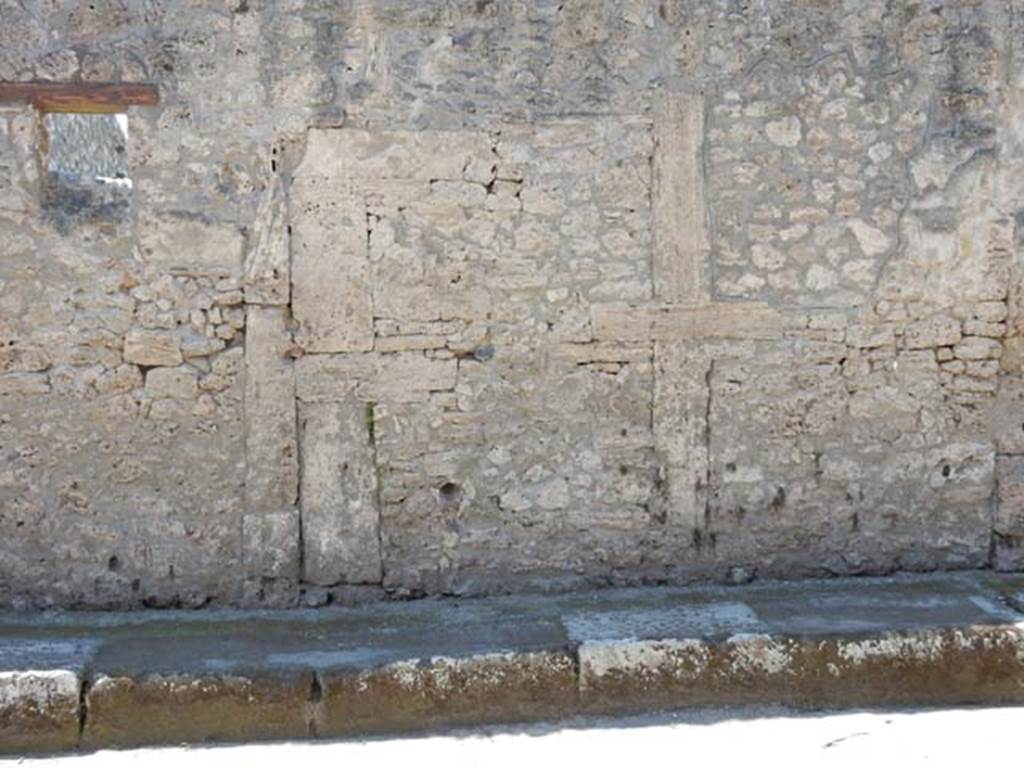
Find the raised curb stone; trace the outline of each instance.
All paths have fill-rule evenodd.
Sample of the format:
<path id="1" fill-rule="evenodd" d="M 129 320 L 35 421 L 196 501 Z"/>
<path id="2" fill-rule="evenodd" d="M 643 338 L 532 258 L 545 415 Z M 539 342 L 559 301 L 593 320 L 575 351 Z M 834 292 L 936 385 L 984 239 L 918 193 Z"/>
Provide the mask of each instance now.
<path id="1" fill-rule="evenodd" d="M 59 751 L 73 748 L 78 744 L 79 730 L 79 696 L 81 683 L 78 675 L 71 670 L 0 671 L 0 748 L 5 752 Z"/>
<path id="2" fill-rule="evenodd" d="M 463 658 L 437 657 L 396 662 L 371 670 L 355 672 L 328 672 L 323 675 L 323 705 L 317 717 L 317 734 L 334 736 L 424 730 L 432 727 L 552 719 L 575 712 L 576 694 L 576 667 L 573 655 L 567 649 L 543 652 L 491 653 Z"/>
<path id="3" fill-rule="evenodd" d="M 301 738 L 309 735 L 305 709 L 311 687 L 309 674 L 284 675 L 267 670 L 260 670 L 250 675 L 147 675 L 140 677 L 100 676 L 86 692 L 87 719 L 82 735 L 82 746 L 86 748 L 138 746 L 187 742 L 244 741 Z"/>

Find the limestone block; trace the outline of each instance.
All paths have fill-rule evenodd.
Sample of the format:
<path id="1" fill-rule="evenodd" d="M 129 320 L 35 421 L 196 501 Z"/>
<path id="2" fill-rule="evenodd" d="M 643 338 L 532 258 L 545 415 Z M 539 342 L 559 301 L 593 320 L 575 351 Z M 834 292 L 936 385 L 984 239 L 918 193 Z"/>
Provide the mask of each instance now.
<path id="1" fill-rule="evenodd" d="M 97 391 L 104 394 L 129 392 L 134 389 L 143 385 L 143 379 L 138 367 L 131 364 L 122 364 L 111 370 L 106 370 L 94 384 Z"/>
<path id="2" fill-rule="evenodd" d="M 181 351 L 185 359 L 190 359 L 212 355 L 224 349 L 225 345 L 224 340 L 214 337 L 191 335 L 181 338 Z"/>
<path id="3" fill-rule="evenodd" d="M 423 284 L 398 287 L 400 279 L 407 282 L 408 266 L 392 263 L 378 266 L 376 270 L 374 308 L 387 316 L 402 320 L 424 322 L 457 320 L 480 321 L 507 313 L 509 307 L 496 304 L 490 288 L 482 285 L 463 284 L 457 292 L 440 286 Z M 539 278 L 532 274 L 529 279 L 536 282 Z M 477 276 L 471 277 L 475 283 Z"/>
<path id="4" fill-rule="evenodd" d="M 154 397 L 167 397 L 181 399 L 193 398 L 198 394 L 197 377 L 197 371 L 184 366 L 177 368 L 168 368 L 164 367 L 154 368 L 148 371 L 145 378 L 146 391 Z"/>
<path id="5" fill-rule="evenodd" d="M 781 334 L 782 316 L 779 310 L 757 303 L 698 305 L 633 306 L 626 304 L 610 303 L 594 305 L 591 310 L 592 329 L 595 340 L 636 340 L 659 339 L 667 340 L 700 338 L 743 339 L 773 339 Z"/>
<path id="6" fill-rule="evenodd" d="M 246 493 L 247 509 L 251 512 L 265 512 L 289 508 L 295 504 L 298 480 L 296 433 L 295 384 L 292 360 L 285 355 L 292 341 L 287 328 L 287 316 L 285 308 L 251 306 L 247 310 L 247 330 L 245 350 Z"/>
<path id="7" fill-rule="evenodd" d="M 242 543 L 243 567 L 246 578 L 276 578 L 297 579 L 299 575 L 300 516 L 297 510 L 293 509 L 275 512 L 257 512 L 244 515 L 242 519 Z"/>
<path id="8" fill-rule="evenodd" d="M 970 394 L 983 395 L 994 393 L 997 391 L 997 382 L 990 380 L 984 380 L 976 378 L 972 376 L 956 376 L 951 385 L 951 389 L 957 392 Z"/>
<path id="9" fill-rule="evenodd" d="M 413 335 L 380 336 L 375 340 L 375 351 L 380 353 L 435 349 L 440 349 L 446 347 L 446 337 L 437 335 L 417 334 Z"/>
<path id="10" fill-rule="evenodd" d="M 153 331 L 133 329 L 126 335 L 124 345 L 124 359 L 128 362 L 145 366 L 175 366 L 183 362 L 183 357 L 180 338 L 177 333 L 166 331 Z"/>
<path id="11" fill-rule="evenodd" d="M 254 224 L 254 243 L 247 257 L 245 268 L 244 296 L 247 303 L 281 305 L 288 304 L 290 297 L 290 262 L 287 201 L 282 181 L 275 174 L 264 194 Z M 222 299 L 216 303 L 227 304 L 226 300 Z"/>
<path id="12" fill-rule="evenodd" d="M 995 360 L 970 360 L 966 362 L 965 371 L 968 375 L 980 378 L 992 378 L 997 375 L 999 368 L 999 363 Z"/>
<path id="13" fill-rule="evenodd" d="M 373 408 L 363 401 L 350 397 L 338 402 L 303 404 L 301 408 L 301 446 L 302 456 L 301 501 L 304 556 L 304 578 L 316 584 L 327 585 L 339 583 L 378 583 L 381 578 L 381 562 L 375 455 L 371 437 Z"/>
<path id="14" fill-rule="evenodd" d="M 434 392 L 454 389 L 458 367 L 457 360 L 429 358 L 417 351 L 384 355 L 358 354 L 330 355 L 306 355 L 296 362 L 296 388 L 298 399 L 309 402 L 322 402 L 342 400 L 352 396 L 365 402 L 424 402 Z"/>
<path id="15" fill-rule="evenodd" d="M 859 323 L 850 326 L 846 331 L 846 342 L 851 346 L 866 349 L 888 346 L 895 342 L 895 337 L 893 325 L 889 323 L 874 325 Z"/>
<path id="16" fill-rule="evenodd" d="M 1007 302 L 1002 301 L 984 301 L 971 304 L 957 306 L 954 311 L 955 316 L 965 321 L 974 321 L 984 323 L 1002 323 L 1007 320 L 1008 314 Z"/>
<path id="17" fill-rule="evenodd" d="M 34 372 L 43 371 L 50 367 L 52 362 L 49 354 L 41 347 L 19 344 L 0 348 L 0 372 Z"/>
<path id="18" fill-rule="evenodd" d="M 462 180 L 464 170 L 474 161 L 493 162 L 490 137 L 484 132 L 452 131 L 372 131 L 347 128 L 343 129 L 312 129 L 308 131 L 305 156 L 295 172 L 296 178 L 312 175 L 331 174 L 339 178 L 370 178 L 432 180 L 441 179 Z"/>
<path id="19" fill-rule="evenodd" d="M 960 359 L 971 360 L 996 359 L 1001 355 L 1002 349 L 1000 342 L 994 339 L 982 337 L 965 337 L 960 343 L 955 345 L 953 350 L 956 357 Z"/>
<path id="20" fill-rule="evenodd" d="M 953 318 L 944 316 L 936 316 L 912 323 L 904 329 L 904 346 L 909 349 L 920 349 L 954 345 L 961 341 L 961 324 Z"/>
<path id="21" fill-rule="evenodd" d="M 790 148 L 797 146 L 801 140 L 801 120 L 792 114 L 779 120 L 768 122 L 765 127 L 766 135 L 771 142 L 779 146 Z"/>
<path id="22" fill-rule="evenodd" d="M 373 345 L 373 300 L 369 279 L 368 236 L 365 204 L 352 191 L 344 180 L 340 182 L 315 177 L 296 181 L 292 188 L 292 311 L 300 326 L 298 341 L 307 352 L 337 352 L 370 350 Z"/>
<path id="23" fill-rule="evenodd" d="M 218 306 L 229 306 L 227 307 L 238 306 L 244 302 L 245 296 L 241 290 L 229 289 L 215 295 L 212 299 L 212 304 Z"/>
<path id="24" fill-rule="evenodd" d="M 964 323 L 964 331 L 965 335 L 981 336 L 993 338 L 1000 338 L 1005 336 L 1007 328 L 1005 323 L 990 323 L 973 320 L 966 320 Z"/>
<path id="25" fill-rule="evenodd" d="M 43 394 L 50 391 L 50 385 L 47 374 L 42 373 L 13 373 L 0 376 L 0 396 L 11 395 Z"/>

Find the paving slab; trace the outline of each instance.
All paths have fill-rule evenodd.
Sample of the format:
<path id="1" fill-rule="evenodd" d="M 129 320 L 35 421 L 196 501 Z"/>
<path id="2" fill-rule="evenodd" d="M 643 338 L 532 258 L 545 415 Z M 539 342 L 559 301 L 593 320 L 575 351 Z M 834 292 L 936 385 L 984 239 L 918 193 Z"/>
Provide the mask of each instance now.
<path id="1" fill-rule="evenodd" d="M 739 587 L 639 588 L 559 595 L 525 595 L 466 600 L 449 599 L 290 611 L 150 611 L 123 613 L 0 614 L 0 750 L 11 753 L 190 742 L 245 741 L 389 733 L 457 725 L 551 719 L 578 713 L 620 713 L 739 704 L 779 704 L 814 708 L 876 705 L 993 704 L 1024 702 L 1024 617 L 1019 600 L 1024 580 L 1016 574 L 974 573 L 754 584 Z"/>

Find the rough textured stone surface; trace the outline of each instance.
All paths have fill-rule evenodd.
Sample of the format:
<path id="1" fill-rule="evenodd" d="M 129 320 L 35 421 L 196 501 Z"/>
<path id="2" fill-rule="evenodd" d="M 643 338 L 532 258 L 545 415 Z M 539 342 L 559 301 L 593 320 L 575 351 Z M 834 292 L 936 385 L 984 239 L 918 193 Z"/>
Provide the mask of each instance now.
<path id="1" fill-rule="evenodd" d="M 1024 453 L 1024 134 L 1024 55 L 1015 31 L 1021 0 L 757 2 L 678 0 L 455 0 L 54 3 L 5 5 L 0 33 L 0 80 L 153 82 L 161 103 L 127 110 L 126 171 L 133 184 L 105 192 L 51 182 L 59 170 L 92 167 L 61 143 L 50 158 L 40 116 L 24 105 L 0 104 L 0 604 L 16 606 L 294 605 L 350 594 L 401 597 L 575 587 L 1021 565 L 1014 464 Z"/>

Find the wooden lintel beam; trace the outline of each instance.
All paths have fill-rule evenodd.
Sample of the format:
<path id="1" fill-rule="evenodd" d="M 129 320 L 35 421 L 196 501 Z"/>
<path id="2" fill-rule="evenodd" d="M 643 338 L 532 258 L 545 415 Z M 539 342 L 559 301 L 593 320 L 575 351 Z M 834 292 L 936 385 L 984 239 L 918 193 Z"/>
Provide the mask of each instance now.
<path id="1" fill-rule="evenodd" d="M 94 113 L 121 113 L 131 106 L 155 106 L 159 101 L 159 94 L 156 85 L 140 83 L 75 83 L 53 82 L 0 82 L 0 104 L 7 102 L 30 103 L 42 111 L 49 112 Z"/>

